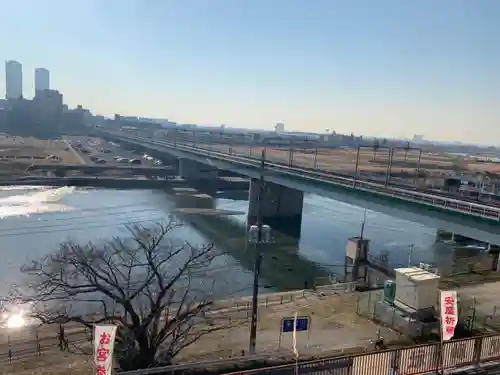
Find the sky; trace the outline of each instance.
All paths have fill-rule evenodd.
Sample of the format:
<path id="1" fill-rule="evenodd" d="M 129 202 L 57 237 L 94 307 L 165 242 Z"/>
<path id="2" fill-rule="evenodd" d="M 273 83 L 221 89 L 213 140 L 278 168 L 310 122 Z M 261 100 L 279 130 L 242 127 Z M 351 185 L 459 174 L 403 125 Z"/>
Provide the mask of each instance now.
<path id="1" fill-rule="evenodd" d="M 330 129 L 338 132 L 393 137 L 409 137 L 422 133 L 427 139 L 464 141 L 500 145 L 500 0 L 151 0 L 0 0 L 0 60 L 19 60 L 23 65 L 25 98 L 33 95 L 33 73 L 35 66 L 50 69 L 52 87 L 63 92 L 65 102 L 71 106 L 81 104 L 95 113 L 111 116 L 115 114 L 165 118 L 181 123 L 272 129 L 275 122 L 284 122 L 287 130 L 321 132 Z M 5 78 L 2 74 L 0 81 L 0 93 L 5 92 Z"/>

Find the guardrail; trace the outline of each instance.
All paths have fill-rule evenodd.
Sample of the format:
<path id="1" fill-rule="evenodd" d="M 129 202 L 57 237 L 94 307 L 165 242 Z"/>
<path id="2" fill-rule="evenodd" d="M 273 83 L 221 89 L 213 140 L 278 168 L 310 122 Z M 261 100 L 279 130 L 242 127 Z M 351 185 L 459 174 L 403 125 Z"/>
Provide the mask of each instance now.
<path id="1" fill-rule="evenodd" d="M 457 212 L 468 215 L 487 219 L 495 221 L 500 221 L 500 208 L 477 203 L 469 202 L 437 195 L 430 193 L 425 193 L 407 189 L 392 187 L 387 187 L 383 184 L 357 179 L 354 185 L 354 178 L 341 176 L 325 172 L 296 167 L 292 167 L 282 164 L 274 162 L 266 162 L 266 168 L 292 177 L 304 179 L 321 183 L 325 183 L 349 189 L 353 189 L 383 196 L 432 207 L 437 207 L 446 211 Z M 182 144 L 157 141 L 146 138 L 119 135 L 122 138 L 128 139 L 132 141 L 170 148 L 174 150 L 186 152 L 204 157 L 210 157 L 222 161 L 236 163 L 242 165 L 254 167 L 258 167 L 260 163 L 259 159 L 243 156 L 230 154 L 219 151 L 215 151 L 205 148 L 189 146 Z"/>
<path id="2" fill-rule="evenodd" d="M 213 369 L 211 373 L 215 373 L 218 369 L 227 375 L 278 375 L 300 373 L 314 373 L 318 374 L 329 373 L 359 375 L 380 375 L 391 374 L 417 375 L 470 367 L 483 366 L 496 363 L 500 360 L 500 335 L 488 335 L 445 342 L 442 347 L 439 343 L 435 343 L 375 352 L 368 352 L 352 355 L 343 355 L 339 353 L 325 358 L 250 370 L 231 372 L 226 372 L 232 367 L 251 365 L 258 361 L 285 360 L 275 353 L 267 356 L 250 356 L 221 361 L 209 361 L 124 372 L 119 374 L 126 375 L 156 375 L 179 374 L 189 370 L 208 370 Z M 289 356 L 288 361 L 293 361 Z"/>

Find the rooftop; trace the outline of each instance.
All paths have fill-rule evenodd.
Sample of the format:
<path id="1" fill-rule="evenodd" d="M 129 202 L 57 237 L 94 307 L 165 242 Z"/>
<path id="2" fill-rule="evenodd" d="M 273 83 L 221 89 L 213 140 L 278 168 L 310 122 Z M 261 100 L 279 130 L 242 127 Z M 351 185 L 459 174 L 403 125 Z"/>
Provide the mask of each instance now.
<path id="1" fill-rule="evenodd" d="M 408 267 L 406 268 L 399 268 L 395 269 L 396 274 L 401 274 L 407 277 L 413 281 L 436 280 L 440 279 L 440 276 L 428 271 L 422 269 L 418 267 Z"/>

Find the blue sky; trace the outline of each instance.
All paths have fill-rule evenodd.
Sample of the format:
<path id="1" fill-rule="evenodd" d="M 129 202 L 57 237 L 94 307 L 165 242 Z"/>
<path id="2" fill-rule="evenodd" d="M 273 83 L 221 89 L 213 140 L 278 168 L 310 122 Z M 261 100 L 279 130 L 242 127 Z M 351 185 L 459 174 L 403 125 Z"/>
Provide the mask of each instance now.
<path id="1" fill-rule="evenodd" d="M 341 132 L 387 136 L 409 136 L 419 132 L 432 139 L 448 139 L 500 144 L 500 0 L 202 0 L 2 0 L 0 19 L 0 56 L 3 60 L 14 59 L 23 63 L 25 97 L 33 94 L 33 68 L 42 66 L 51 70 L 51 85 L 64 93 L 66 102 L 73 106 L 81 104 L 95 112 L 111 116 L 115 113 L 165 118 L 184 123 L 220 124 L 271 129 L 275 122 L 283 121 L 289 130 L 322 131 L 328 128 Z M 2 75 L 0 92 L 4 92 L 5 81 Z"/>

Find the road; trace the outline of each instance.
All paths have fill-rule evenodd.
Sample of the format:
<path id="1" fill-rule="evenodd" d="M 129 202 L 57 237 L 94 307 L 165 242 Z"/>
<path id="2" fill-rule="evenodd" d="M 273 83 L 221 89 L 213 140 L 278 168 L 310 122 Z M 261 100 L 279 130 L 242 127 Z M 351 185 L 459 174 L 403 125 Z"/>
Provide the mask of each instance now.
<path id="1" fill-rule="evenodd" d="M 116 144 L 110 143 L 98 138 L 93 137 L 75 136 L 66 136 L 64 139 L 74 146 L 79 142 L 80 142 L 83 148 L 87 149 L 91 153 L 87 154 L 83 153 L 76 149 L 76 153 L 83 159 L 86 164 L 95 164 L 95 161 L 90 157 L 96 157 L 106 161 L 106 164 L 113 165 L 128 165 L 128 163 L 125 164 L 116 160 L 115 157 L 130 159 L 140 159 L 142 166 L 149 167 L 159 167 L 155 164 L 155 160 L 149 160 L 143 157 L 143 154 L 136 151 L 126 149 Z M 103 150 L 109 150 L 109 152 L 103 152 Z"/>

